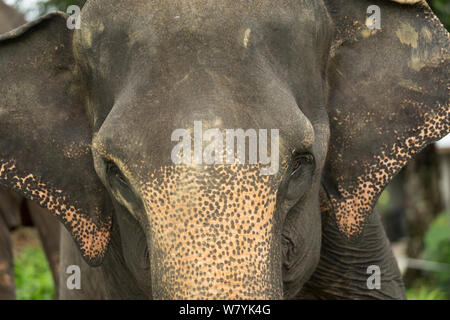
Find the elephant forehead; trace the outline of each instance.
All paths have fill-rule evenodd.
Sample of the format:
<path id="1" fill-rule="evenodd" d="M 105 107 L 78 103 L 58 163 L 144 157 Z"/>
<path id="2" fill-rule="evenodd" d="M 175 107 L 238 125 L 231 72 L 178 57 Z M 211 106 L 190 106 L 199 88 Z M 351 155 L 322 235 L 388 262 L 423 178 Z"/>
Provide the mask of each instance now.
<path id="1" fill-rule="evenodd" d="M 91 21 L 98 20 L 98 12 L 108 13 L 102 17 L 109 16 L 117 22 L 124 22 L 131 23 L 129 16 L 131 10 L 136 17 L 147 17 L 146 21 L 155 20 L 167 20 L 182 19 L 184 15 L 190 19 L 189 24 L 193 27 L 197 26 L 206 20 L 215 18 L 221 15 L 222 19 L 213 23 L 223 22 L 226 19 L 232 21 L 242 16 L 246 16 L 250 12 L 260 17 L 268 17 L 270 18 L 275 16 L 294 17 L 293 9 L 303 9 L 305 16 L 310 15 L 313 8 L 319 8 L 313 3 L 316 1 L 308 1 L 286 0 L 281 1 L 263 0 L 244 1 L 222 0 L 193 0 L 189 1 L 169 0 L 162 1 L 130 0 L 125 3 L 115 3 L 110 1 L 103 0 L 99 1 L 88 1 L 83 9 L 84 16 Z M 228 19 L 233 16 L 235 19 Z M 319 2 L 320 6 L 324 5 Z"/>
<path id="2" fill-rule="evenodd" d="M 183 1 L 173 0 L 159 1 L 132 0 L 119 3 L 108 1 L 88 1 L 83 9 L 82 17 L 82 35 L 89 44 L 98 35 L 103 33 L 109 29 L 119 33 L 127 31 L 133 40 L 154 41 L 164 39 L 167 34 L 182 30 L 204 34 L 212 33 L 224 37 L 228 36 L 228 31 L 239 30 L 242 44 L 245 48 L 252 34 L 252 29 L 247 27 L 253 23 L 276 23 L 291 27 L 300 21 L 309 24 L 319 26 L 325 21 L 326 16 L 323 3 L 318 1 L 301 1 L 291 0 L 275 1 L 265 0 L 243 1 L 221 0 L 203 0 Z M 134 19 L 129 19 L 131 14 Z"/>
<path id="3" fill-rule="evenodd" d="M 225 297 L 242 298 L 256 293 L 261 298 L 266 298 L 267 291 L 273 281 L 270 262 L 275 256 L 273 229 L 275 225 L 276 185 L 276 177 L 261 176 L 259 166 L 227 165 L 215 165 L 205 173 L 188 166 L 166 167 L 153 175 L 151 181 L 143 185 L 142 189 L 150 222 L 153 250 L 158 259 L 158 263 L 166 272 L 160 276 L 169 297 L 186 297 L 191 292 L 197 292 L 202 298 Z M 211 281 L 202 278 L 202 274 L 208 274 L 218 284 L 211 286 Z"/>

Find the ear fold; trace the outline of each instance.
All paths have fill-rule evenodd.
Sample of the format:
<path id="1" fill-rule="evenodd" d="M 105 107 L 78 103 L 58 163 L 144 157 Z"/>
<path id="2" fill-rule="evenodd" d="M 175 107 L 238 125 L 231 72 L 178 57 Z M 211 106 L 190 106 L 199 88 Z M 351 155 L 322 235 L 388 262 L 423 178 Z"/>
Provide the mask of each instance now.
<path id="1" fill-rule="evenodd" d="M 331 210 L 335 217 L 339 230 L 348 237 L 357 237 L 361 232 L 367 218 L 383 189 L 407 162 L 427 145 L 449 133 L 450 129 L 449 81 L 450 49 L 449 35 L 424 1 L 371 1 L 325 0 L 336 27 L 336 36 L 332 48 L 329 75 L 330 96 L 329 105 L 329 114 L 331 129 L 330 147 L 323 181 L 328 197 L 323 206 L 324 211 Z M 377 5 L 381 10 L 381 30 L 370 30 L 366 25 L 367 7 Z M 413 5 L 400 4 L 394 2 L 417 3 Z"/>
<path id="2" fill-rule="evenodd" d="M 72 55 L 72 32 L 66 28 L 66 16 L 61 13 L 53 13 L 0 37 L 0 183 L 47 208 L 60 219 L 73 236 L 83 255 L 91 265 L 100 263 L 105 254 L 110 238 L 111 219 L 105 208 L 109 201 L 104 188 L 95 173 L 90 146 L 92 133 L 87 115 L 81 97 L 80 87 L 74 81 L 74 59 Z"/>

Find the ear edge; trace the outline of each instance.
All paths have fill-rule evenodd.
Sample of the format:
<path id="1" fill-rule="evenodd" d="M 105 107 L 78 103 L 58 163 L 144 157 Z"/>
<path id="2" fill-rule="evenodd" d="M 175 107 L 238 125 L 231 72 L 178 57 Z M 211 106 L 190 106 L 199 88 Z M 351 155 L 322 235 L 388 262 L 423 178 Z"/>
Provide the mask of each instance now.
<path id="1" fill-rule="evenodd" d="M 4 41 L 15 39 L 21 36 L 29 31 L 36 26 L 46 21 L 53 19 L 58 18 L 66 20 L 67 19 L 67 15 L 63 12 L 59 11 L 54 11 L 42 16 L 35 20 L 29 22 L 10 31 L 0 35 L 0 44 Z"/>

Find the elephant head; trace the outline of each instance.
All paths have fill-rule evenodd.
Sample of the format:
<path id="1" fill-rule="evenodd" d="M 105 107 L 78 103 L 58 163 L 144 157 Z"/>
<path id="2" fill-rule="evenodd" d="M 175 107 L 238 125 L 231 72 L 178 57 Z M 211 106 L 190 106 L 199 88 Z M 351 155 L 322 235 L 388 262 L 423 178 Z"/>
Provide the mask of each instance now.
<path id="1" fill-rule="evenodd" d="M 404 297 L 402 283 L 378 217 L 372 209 L 381 191 L 404 165 L 426 145 L 449 133 L 449 36 L 424 1 L 416 1 L 270 1 L 142 1 L 87 1 L 81 13 L 81 29 L 68 30 L 64 13 L 51 13 L 0 38 L 0 182 L 52 211 L 70 231 L 88 264 L 103 266 L 111 298 L 187 298 Z M 242 149 L 210 147 L 209 142 L 227 136 L 233 129 L 245 137 L 240 142 L 259 138 L 259 149 L 246 144 Z M 368 291 L 365 270 L 374 263 L 382 269 L 382 290 Z M 375 3 L 382 13 L 381 29 L 371 29 L 366 9 Z M 261 161 L 271 131 L 270 155 L 276 170 L 267 174 L 267 161 Z M 238 161 L 224 161 L 225 155 L 238 155 Z M 211 154 L 214 161 L 201 159 Z"/>

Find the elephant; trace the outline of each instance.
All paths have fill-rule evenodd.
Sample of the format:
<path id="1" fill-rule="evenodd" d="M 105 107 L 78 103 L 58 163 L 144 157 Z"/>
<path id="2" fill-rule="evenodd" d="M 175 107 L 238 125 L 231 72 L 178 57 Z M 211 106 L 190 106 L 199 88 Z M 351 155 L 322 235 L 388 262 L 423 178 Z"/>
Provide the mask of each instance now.
<path id="1" fill-rule="evenodd" d="M 0 37 L 0 183 L 49 210 L 62 222 L 86 263 L 94 270 L 101 270 L 103 289 L 107 299 L 405 299 L 404 285 L 379 216 L 373 208 L 380 194 L 402 167 L 425 147 L 450 132 L 449 80 L 449 35 L 424 0 L 333 0 L 233 1 L 229 0 L 155 1 L 133 0 L 121 2 L 87 0 L 81 10 L 79 27 L 65 13 L 53 12 Z M 278 163 L 275 171 L 268 171 L 264 147 Z M 245 143 L 259 137 L 259 148 Z M 368 14 L 374 10 L 381 14 L 381 21 Z M 223 134 L 231 144 L 223 148 Z"/>
<path id="2" fill-rule="evenodd" d="M 51 270 L 57 291 L 59 286 L 59 259 L 60 245 L 59 236 L 60 229 L 59 222 L 45 209 L 17 194 L 11 191 L 0 188 L 0 243 L 2 244 L 0 248 L 0 299 L 16 299 L 14 283 L 12 242 L 10 236 L 11 231 L 21 226 L 36 226 Z M 4 33 L 26 23 L 23 16 L 13 8 L 5 4 L 0 0 L 0 33 Z"/>

